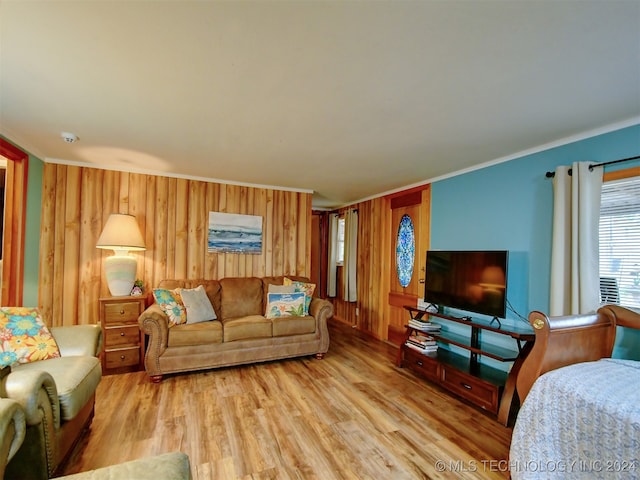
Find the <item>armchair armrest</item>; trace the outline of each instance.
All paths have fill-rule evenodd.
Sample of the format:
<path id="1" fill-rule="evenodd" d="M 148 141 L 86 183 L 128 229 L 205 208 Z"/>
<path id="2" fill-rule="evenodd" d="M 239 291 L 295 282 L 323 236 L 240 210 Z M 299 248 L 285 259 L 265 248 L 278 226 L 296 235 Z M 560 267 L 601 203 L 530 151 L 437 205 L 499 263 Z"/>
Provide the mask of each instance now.
<path id="1" fill-rule="evenodd" d="M 25 416 L 24 412 L 18 403 L 12 399 L 0 398 L 0 452 L 1 456 L 0 461 L 0 473 L 2 473 L 6 465 L 15 454 L 24 441 L 26 430 Z"/>
<path id="2" fill-rule="evenodd" d="M 98 356 L 101 350 L 102 336 L 102 331 L 99 325 L 75 325 L 73 326 L 51 327 L 50 330 L 56 341 L 60 350 L 61 356 Z"/>
<path id="3" fill-rule="evenodd" d="M 158 304 L 152 304 L 142 313 L 138 319 L 139 327 L 145 334 L 149 336 L 148 343 L 145 355 L 145 369 L 149 376 L 161 375 L 159 364 L 159 358 L 167 348 L 169 324 L 168 316 L 164 313 Z"/>
<path id="4" fill-rule="evenodd" d="M 57 465 L 58 433 L 61 428 L 60 406 L 55 382 L 50 374 L 41 370 L 26 370 L 16 369 L 5 378 L 5 388 L 7 397 L 17 402 L 25 413 L 26 427 L 25 440 L 13 459 L 7 466 L 5 476 L 9 478 L 51 478 Z"/>
<path id="5" fill-rule="evenodd" d="M 21 406 L 24 411 L 27 425 L 36 425 L 42 422 L 45 414 L 50 411 L 52 417 L 54 430 L 57 430 L 60 426 L 60 411 L 58 395 L 54 379 L 49 373 L 39 370 L 18 370 L 11 373 L 6 377 L 5 388 L 7 398 L 14 400 Z"/>

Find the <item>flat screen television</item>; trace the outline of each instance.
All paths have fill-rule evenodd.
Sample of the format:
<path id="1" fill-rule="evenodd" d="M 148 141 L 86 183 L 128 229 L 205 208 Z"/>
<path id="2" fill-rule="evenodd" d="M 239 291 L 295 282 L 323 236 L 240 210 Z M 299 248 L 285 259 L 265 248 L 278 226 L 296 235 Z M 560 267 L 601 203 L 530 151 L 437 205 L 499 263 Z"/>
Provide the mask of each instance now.
<path id="1" fill-rule="evenodd" d="M 505 319 L 506 310 L 507 278 L 508 251 L 449 251 L 431 250 L 427 252 L 425 287 L 425 302 L 443 307 L 448 307 Z"/>

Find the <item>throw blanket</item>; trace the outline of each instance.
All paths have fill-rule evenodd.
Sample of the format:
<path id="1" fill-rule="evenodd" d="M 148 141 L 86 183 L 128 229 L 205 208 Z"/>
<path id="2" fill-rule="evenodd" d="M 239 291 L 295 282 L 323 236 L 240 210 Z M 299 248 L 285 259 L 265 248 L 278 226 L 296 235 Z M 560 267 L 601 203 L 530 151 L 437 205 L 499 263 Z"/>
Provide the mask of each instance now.
<path id="1" fill-rule="evenodd" d="M 640 478 L 640 361 L 603 359 L 598 361 L 576 364 L 552 371 L 538 378 L 527 397 L 518 415 L 513 432 L 510 454 L 510 466 L 513 479 L 620 478 L 629 479 Z"/>

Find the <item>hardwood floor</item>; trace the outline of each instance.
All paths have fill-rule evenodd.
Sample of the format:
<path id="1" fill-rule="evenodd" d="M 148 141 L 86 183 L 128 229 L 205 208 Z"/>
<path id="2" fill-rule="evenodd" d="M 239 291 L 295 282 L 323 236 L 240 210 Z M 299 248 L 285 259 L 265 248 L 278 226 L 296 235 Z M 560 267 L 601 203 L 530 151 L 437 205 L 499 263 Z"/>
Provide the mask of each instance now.
<path id="1" fill-rule="evenodd" d="M 377 479 L 458 478 L 505 478 L 511 431 L 483 412 L 458 400 L 407 370 L 394 367 L 396 348 L 367 337 L 344 325 L 331 323 L 331 347 L 324 359 L 304 358 L 166 377 L 161 384 L 151 384 L 144 372 L 105 376 L 98 388 L 95 419 L 64 471 L 68 474 L 180 449 L 189 455 L 194 479 Z"/>

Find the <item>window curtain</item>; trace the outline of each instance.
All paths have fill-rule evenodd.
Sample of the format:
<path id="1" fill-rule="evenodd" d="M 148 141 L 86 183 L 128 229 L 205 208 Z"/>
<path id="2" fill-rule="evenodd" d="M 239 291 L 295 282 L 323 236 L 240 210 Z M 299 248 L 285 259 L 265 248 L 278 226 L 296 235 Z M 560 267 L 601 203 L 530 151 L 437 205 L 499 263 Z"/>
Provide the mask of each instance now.
<path id="1" fill-rule="evenodd" d="M 357 302 L 357 243 L 358 221 L 358 214 L 357 210 L 350 209 L 345 214 L 345 231 L 343 272 L 344 278 L 344 300 L 351 302 Z"/>
<path id="2" fill-rule="evenodd" d="M 550 293 L 550 316 L 588 313 L 597 310 L 599 303 L 599 254 L 598 231 L 603 171 L 602 166 L 589 170 L 589 162 L 575 162 L 571 167 L 571 175 L 567 166 L 561 166 L 556 169 L 553 184 L 554 199 L 553 204 L 553 224 Z"/>
<path id="3" fill-rule="evenodd" d="M 338 214 L 331 214 L 329 217 L 329 227 L 328 258 L 327 294 L 330 297 L 336 297 L 337 291 L 336 276 L 337 278 L 337 243 L 338 221 Z"/>

